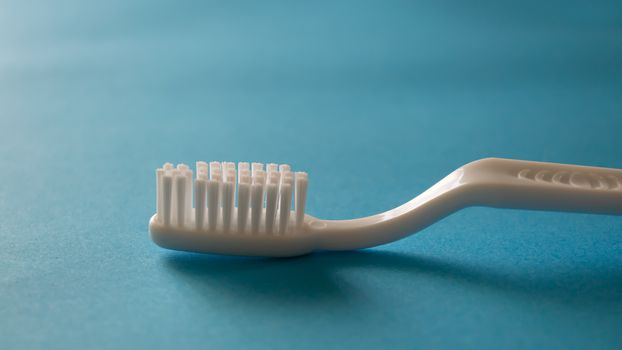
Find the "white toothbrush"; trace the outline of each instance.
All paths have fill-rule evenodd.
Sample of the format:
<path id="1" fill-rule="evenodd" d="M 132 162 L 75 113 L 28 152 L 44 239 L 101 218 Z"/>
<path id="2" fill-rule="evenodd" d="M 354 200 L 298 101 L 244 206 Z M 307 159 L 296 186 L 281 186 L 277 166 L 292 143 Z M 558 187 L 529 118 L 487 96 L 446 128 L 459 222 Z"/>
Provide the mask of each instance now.
<path id="1" fill-rule="evenodd" d="M 239 163 L 237 171 L 234 163 L 196 162 L 197 175 L 193 185 L 192 172 L 185 164 L 174 167 L 168 163 L 156 170 L 157 188 L 157 212 L 151 219 L 149 225 L 152 240 L 161 247 L 194 252 L 234 255 L 280 257 L 301 255 L 318 250 L 348 250 L 371 247 L 395 241 L 414 233 L 458 210 L 470 206 L 480 206 L 622 215 L 622 170 L 605 168 L 492 158 L 487 158 L 464 165 L 412 200 L 394 209 L 373 216 L 349 220 L 322 220 L 304 213 L 307 193 L 307 174 L 302 172 L 292 173 L 288 165 L 267 164 L 265 171 L 262 164 Z M 194 209 L 191 198 L 194 191 Z"/>

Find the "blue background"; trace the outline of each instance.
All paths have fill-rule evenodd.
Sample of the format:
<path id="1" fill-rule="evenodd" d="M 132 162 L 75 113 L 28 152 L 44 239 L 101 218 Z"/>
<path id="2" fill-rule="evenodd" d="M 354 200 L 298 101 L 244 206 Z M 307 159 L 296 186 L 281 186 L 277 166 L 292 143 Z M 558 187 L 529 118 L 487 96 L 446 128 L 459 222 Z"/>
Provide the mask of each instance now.
<path id="1" fill-rule="evenodd" d="M 474 159 L 493 156 L 622 168 L 622 7 L 619 2 L 517 1 L 220 1 L 19 1 L 0 4 L 0 348 L 257 348 L 261 349 L 418 347 L 435 348 L 620 348 L 622 344 L 622 217 L 468 208 L 403 241 L 361 252 L 316 254 L 296 259 L 245 259 L 181 253 L 160 249 L 148 239 L 147 223 L 154 210 L 154 169 L 166 161 L 192 163 L 197 160 L 285 162 L 310 174 L 308 213 L 323 218 L 350 218 L 381 212 L 405 202 L 459 166 Z"/>

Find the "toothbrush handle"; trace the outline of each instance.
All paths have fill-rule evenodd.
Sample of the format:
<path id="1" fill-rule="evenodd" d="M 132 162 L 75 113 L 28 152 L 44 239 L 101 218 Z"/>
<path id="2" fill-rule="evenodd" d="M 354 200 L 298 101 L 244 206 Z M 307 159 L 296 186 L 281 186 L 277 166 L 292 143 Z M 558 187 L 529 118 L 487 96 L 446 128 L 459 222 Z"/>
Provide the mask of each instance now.
<path id="1" fill-rule="evenodd" d="M 617 169 L 539 162 L 492 158 L 487 158 L 467 164 L 463 168 L 464 173 L 461 181 L 469 191 L 471 205 L 479 205 L 503 208 L 511 208 L 578 212 L 604 214 L 622 215 L 622 169 Z"/>
<path id="2" fill-rule="evenodd" d="M 316 236 L 318 241 L 318 249 L 337 250 L 359 249 L 392 242 L 418 231 L 446 216 L 465 207 L 474 206 L 592 213 L 622 215 L 622 170 L 550 163 L 491 158 L 486 158 L 464 165 L 412 200 L 398 207 L 380 214 L 352 220 L 322 220 L 308 217 L 308 229 L 312 236 Z"/>

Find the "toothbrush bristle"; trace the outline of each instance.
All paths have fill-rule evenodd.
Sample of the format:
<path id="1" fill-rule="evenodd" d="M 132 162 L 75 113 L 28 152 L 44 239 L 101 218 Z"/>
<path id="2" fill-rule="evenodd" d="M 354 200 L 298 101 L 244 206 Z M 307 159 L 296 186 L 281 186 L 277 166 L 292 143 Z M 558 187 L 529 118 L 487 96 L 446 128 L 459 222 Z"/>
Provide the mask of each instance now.
<path id="1" fill-rule="evenodd" d="M 175 167 L 169 162 L 156 170 L 156 219 L 161 225 L 195 229 L 201 231 L 212 231 L 236 233 L 250 233 L 283 234 L 294 231 L 303 224 L 308 182 L 306 172 L 292 172 L 290 165 L 270 163 L 265 166 L 261 163 L 240 162 L 237 166 L 232 162 L 211 162 L 197 161 L 196 166 L 196 176 L 193 182 L 191 169 L 186 164 L 180 164 Z"/>

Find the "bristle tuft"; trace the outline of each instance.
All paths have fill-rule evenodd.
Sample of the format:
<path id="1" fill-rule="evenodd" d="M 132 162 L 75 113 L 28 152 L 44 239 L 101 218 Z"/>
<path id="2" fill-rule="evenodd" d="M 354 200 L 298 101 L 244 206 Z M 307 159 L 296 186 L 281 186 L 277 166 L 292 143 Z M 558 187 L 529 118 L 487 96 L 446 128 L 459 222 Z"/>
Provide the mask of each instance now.
<path id="1" fill-rule="evenodd" d="M 269 163 L 265 166 L 261 163 L 241 162 L 237 164 L 232 162 L 211 162 L 197 161 L 196 166 L 196 176 L 193 184 L 193 172 L 187 165 L 166 163 L 160 168 L 156 169 L 156 219 L 161 225 L 196 229 L 200 231 L 219 232 L 226 234 L 287 234 L 295 231 L 303 224 L 308 182 L 307 174 L 303 172 L 293 172 L 288 164 Z"/>

